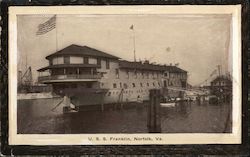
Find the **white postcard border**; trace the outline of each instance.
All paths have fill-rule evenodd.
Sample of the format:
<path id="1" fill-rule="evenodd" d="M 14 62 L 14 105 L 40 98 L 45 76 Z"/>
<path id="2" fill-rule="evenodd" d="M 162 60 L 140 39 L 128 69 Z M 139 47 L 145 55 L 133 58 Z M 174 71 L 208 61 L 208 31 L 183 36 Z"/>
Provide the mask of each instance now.
<path id="1" fill-rule="evenodd" d="M 242 91 L 241 82 L 242 82 L 241 71 L 241 5 L 224 5 L 220 6 L 216 5 L 206 6 L 184 5 L 176 6 L 50 6 L 44 7 L 40 6 L 14 7 L 9 7 L 9 83 L 9 140 L 9 144 L 12 145 L 117 145 L 136 145 L 155 144 L 159 145 L 166 144 L 241 144 L 241 125 Z M 232 35 L 231 40 L 233 60 L 233 101 L 232 114 L 233 112 L 232 121 L 232 133 L 164 133 L 128 134 L 51 134 L 17 134 L 17 15 L 28 15 L 33 14 L 39 15 L 42 14 L 92 14 L 115 14 L 119 15 L 124 14 L 156 14 L 193 15 L 232 14 Z M 145 140 L 133 140 L 138 137 L 144 137 Z M 149 137 L 154 140 L 146 140 Z"/>

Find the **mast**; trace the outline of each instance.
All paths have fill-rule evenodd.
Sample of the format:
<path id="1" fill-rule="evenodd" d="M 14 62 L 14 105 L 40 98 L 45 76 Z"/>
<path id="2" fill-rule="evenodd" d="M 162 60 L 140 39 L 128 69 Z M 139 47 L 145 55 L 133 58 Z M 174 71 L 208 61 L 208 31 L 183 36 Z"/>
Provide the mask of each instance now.
<path id="1" fill-rule="evenodd" d="M 25 59 L 25 70 L 27 70 L 27 52 L 24 54 L 26 54 Z"/>
<path id="2" fill-rule="evenodd" d="M 135 37 L 134 25 L 132 24 L 130 27 L 130 28 L 133 32 L 133 44 L 134 52 L 133 50 L 134 54 L 134 62 L 136 62 L 136 50 L 135 46 L 136 42 Z"/>
<path id="3" fill-rule="evenodd" d="M 216 66 L 218 67 L 218 74 L 220 78 L 221 75 L 221 65 Z"/>
<path id="4" fill-rule="evenodd" d="M 221 86 L 221 83 L 220 79 L 221 75 L 221 66 L 220 65 L 216 66 L 218 67 L 218 71 L 219 81 L 219 86 Z"/>

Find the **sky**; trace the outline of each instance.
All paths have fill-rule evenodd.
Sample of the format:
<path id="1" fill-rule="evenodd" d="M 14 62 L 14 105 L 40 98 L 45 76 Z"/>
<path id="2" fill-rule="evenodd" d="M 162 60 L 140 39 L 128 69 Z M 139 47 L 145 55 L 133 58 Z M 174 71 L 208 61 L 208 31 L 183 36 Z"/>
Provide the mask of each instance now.
<path id="1" fill-rule="evenodd" d="M 37 70 L 48 65 L 48 62 L 45 57 L 72 44 L 85 45 L 108 53 L 119 57 L 125 60 L 133 61 L 134 56 L 133 53 L 134 49 L 133 36 L 135 37 L 136 60 L 143 60 L 148 59 L 152 62 L 163 64 L 174 64 L 178 63 L 180 68 L 188 71 L 188 82 L 193 85 L 199 84 L 208 78 L 212 72 L 216 69 L 218 65 L 222 65 L 222 73 L 231 72 L 228 62 L 230 58 L 230 27 L 231 19 L 229 15 L 168 15 L 163 15 L 57 15 L 56 20 L 56 29 L 53 30 L 43 35 L 35 35 L 38 29 L 38 25 L 45 22 L 50 19 L 53 15 L 18 15 L 17 21 L 18 43 L 18 69 L 24 72 L 26 65 L 32 67 L 33 80 L 36 81 L 38 74 Z M 134 30 L 129 29 L 132 24 L 134 26 Z"/>

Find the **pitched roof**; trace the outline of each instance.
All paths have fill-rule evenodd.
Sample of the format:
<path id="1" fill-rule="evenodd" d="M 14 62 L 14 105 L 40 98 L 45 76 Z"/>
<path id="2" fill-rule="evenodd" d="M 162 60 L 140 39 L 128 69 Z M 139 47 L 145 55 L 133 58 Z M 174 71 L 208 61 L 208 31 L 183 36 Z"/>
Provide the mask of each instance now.
<path id="1" fill-rule="evenodd" d="M 58 56 L 69 55 L 75 55 L 80 56 L 78 55 L 83 56 L 81 55 L 90 56 L 94 56 L 106 58 L 119 59 L 118 57 L 114 56 L 96 49 L 88 47 L 89 46 L 81 46 L 73 44 L 69 46 L 50 55 L 45 58 L 48 59 L 52 57 Z"/>
<path id="2" fill-rule="evenodd" d="M 120 61 L 119 60 L 119 65 L 121 68 L 134 69 L 144 70 L 161 71 L 167 71 L 177 73 L 185 73 L 188 72 L 175 66 L 159 65 L 152 64 L 139 62 Z"/>

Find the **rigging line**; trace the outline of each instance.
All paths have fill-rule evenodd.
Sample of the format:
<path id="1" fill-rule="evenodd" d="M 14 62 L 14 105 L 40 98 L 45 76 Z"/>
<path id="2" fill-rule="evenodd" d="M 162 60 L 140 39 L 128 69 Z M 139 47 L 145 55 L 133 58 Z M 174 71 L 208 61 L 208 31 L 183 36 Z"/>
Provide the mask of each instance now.
<path id="1" fill-rule="evenodd" d="M 55 107 L 50 110 L 53 111 L 60 105 L 61 105 L 64 99 L 62 99 Z"/>
<path id="2" fill-rule="evenodd" d="M 200 85 L 204 83 L 209 80 L 209 79 L 213 77 L 212 75 L 211 77 L 211 73 L 206 79 L 196 85 Z"/>
<path id="3" fill-rule="evenodd" d="M 30 67 L 27 69 L 26 70 L 22 77 L 20 78 L 23 79 L 29 71 L 30 73 L 31 71 L 31 67 Z"/>

